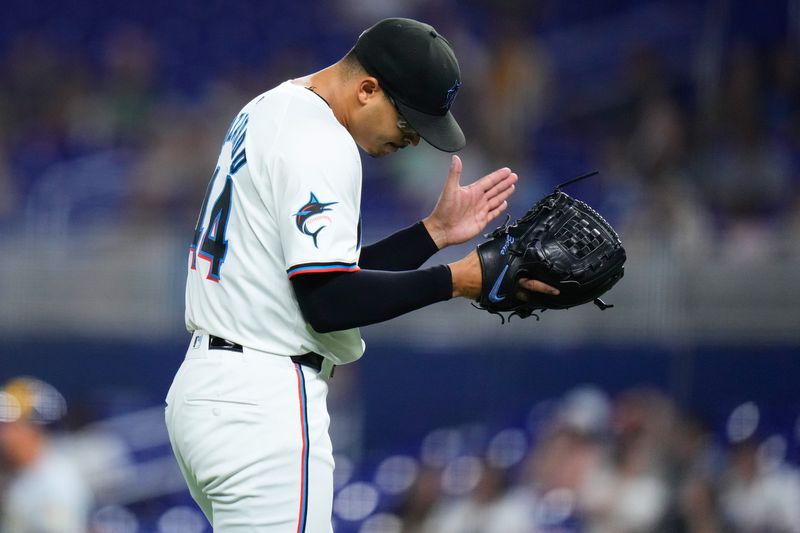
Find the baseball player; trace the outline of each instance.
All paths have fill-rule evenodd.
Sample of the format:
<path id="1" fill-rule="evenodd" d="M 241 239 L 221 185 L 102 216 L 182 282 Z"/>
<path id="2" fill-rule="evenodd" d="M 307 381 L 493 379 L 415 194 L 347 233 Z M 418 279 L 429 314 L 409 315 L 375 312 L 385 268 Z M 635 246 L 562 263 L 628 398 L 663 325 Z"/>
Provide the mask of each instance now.
<path id="1" fill-rule="evenodd" d="M 504 210 L 518 178 L 509 168 L 498 169 L 466 187 L 460 186 L 461 160 L 455 155 L 443 191 L 431 216 L 371 246 L 361 247 L 361 168 L 358 147 L 376 158 L 419 143 L 421 138 L 440 150 L 454 152 L 464 147 L 465 137 L 449 110 L 462 84 L 457 61 L 449 43 L 432 26 L 408 19 L 385 19 L 364 32 L 344 59 L 314 74 L 285 82 L 250 101 L 233 120 L 227 132 L 199 214 L 187 264 L 186 324 L 193 337 L 167 397 L 166 420 L 174 453 L 192 494 L 217 532 L 330 532 L 333 463 L 325 395 L 335 366 L 358 360 L 365 348 L 357 327 L 386 320 L 453 296 L 477 297 L 482 286 L 480 266 L 475 251 L 456 263 L 419 269 L 436 250 L 471 239 Z M 535 280 L 523 280 L 520 289 L 550 292 L 556 290 Z"/>

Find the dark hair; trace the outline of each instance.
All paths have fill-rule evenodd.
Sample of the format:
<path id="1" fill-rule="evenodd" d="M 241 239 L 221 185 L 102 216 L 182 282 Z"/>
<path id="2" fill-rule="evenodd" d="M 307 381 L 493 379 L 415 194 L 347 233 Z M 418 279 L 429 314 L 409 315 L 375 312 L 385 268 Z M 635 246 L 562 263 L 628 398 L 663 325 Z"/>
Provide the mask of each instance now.
<path id="1" fill-rule="evenodd" d="M 355 52 L 355 48 L 353 48 L 340 60 L 340 64 L 344 67 L 345 74 L 348 78 L 356 75 L 360 75 L 367 72 L 359 60 Z"/>

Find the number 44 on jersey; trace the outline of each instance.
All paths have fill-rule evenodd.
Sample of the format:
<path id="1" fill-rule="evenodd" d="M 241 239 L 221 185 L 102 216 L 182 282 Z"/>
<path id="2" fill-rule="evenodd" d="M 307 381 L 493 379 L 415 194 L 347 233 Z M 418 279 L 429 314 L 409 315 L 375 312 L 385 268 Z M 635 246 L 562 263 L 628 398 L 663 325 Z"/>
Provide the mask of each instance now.
<path id="1" fill-rule="evenodd" d="M 214 202 L 208 220 L 207 226 L 204 226 L 209 200 L 220 172 L 221 166 L 217 166 L 210 180 L 196 225 L 194 235 L 190 249 L 190 268 L 195 271 L 197 267 L 197 257 L 209 261 L 210 265 L 206 279 L 219 283 L 221 275 L 221 268 L 227 254 L 228 242 L 225 237 L 231 209 L 231 202 L 234 184 L 232 177 L 246 162 L 246 156 L 244 143 L 247 127 L 248 117 L 247 113 L 241 113 L 232 123 L 224 139 L 220 161 L 230 153 L 230 160 L 229 171 L 226 176 L 224 186 Z M 230 152 L 225 149 L 229 143 L 231 147 Z"/>

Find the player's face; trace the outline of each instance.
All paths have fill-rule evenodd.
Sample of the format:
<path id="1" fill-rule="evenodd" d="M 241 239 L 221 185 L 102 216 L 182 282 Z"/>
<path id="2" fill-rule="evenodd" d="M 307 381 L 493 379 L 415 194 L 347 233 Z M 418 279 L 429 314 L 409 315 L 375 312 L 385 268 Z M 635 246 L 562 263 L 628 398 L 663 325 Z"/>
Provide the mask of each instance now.
<path id="1" fill-rule="evenodd" d="M 419 144 L 420 137 L 403 117 L 387 93 L 381 91 L 365 110 L 363 126 L 357 137 L 358 144 L 372 157 L 381 157 L 398 151 L 408 146 L 415 146 Z"/>
<path id="2" fill-rule="evenodd" d="M 397 105 L 395 100 L 387 93 L 385 93 L 387 98 L 392 105 L 397 115 L 397 120 L 396 124 L 398 129 L 405 139 L 410 140 L 412 145 L 415 146 L 419 143 L 420 137 L 416 131 L 405 118 Z"/>

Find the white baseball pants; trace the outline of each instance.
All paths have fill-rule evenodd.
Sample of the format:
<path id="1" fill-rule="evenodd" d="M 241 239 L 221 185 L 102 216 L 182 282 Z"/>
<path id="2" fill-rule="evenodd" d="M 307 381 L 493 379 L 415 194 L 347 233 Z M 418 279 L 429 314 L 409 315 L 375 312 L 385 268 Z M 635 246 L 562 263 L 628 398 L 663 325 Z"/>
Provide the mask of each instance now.
<path id="1" fill-rule="evenodd" d="M 332 533 L 331 516 L 333 492 L 333 460 L 331 442 L 328 434 L 329 418 L 326 405 L 327 383 L 311 368 L 294 363 L 290 358 L 261 352 L 244 347 L 241 352 L 209 348 L 208 335 L 203 332 L 195 332 L 184 360 L 175 377 L 167 397 L 166 422 L 172 447 L 191 494 L 217 533 L 251 532 L 264 533 Z"/>

